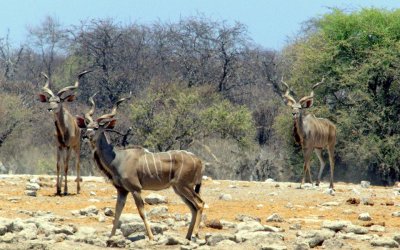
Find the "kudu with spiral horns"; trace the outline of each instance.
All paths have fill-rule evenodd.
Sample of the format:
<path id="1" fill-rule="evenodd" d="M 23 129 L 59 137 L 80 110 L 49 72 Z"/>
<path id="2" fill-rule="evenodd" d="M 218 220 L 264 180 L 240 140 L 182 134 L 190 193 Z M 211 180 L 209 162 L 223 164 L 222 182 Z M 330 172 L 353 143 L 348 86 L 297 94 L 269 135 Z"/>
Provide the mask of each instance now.
<path id="1" fill-rule="evenodd" d="M 116 123 L 115 115 L 119 104 L 126 99 L 120 99 L 114 106 L 111 113 L 103 115 L 94 120 L 92 117 L 95 109 L 95 104 L 91 96 L 90 101 L 93 107 L 82 117 L 77 117 L 77 122 L 80 128 L 86 129 L 85 136 L 89 139 L 92 149 L 94 160 L 101 171 L 110 179 L 117 190 L 118 195 L 116 205 L 115 214 L 111 236 L 115 234 L 120 216 L 125 204 L 127 196 L 130 192 L 133 196 L 139 213 L 144 223 L 147 235 L 151 241 L 154 237 L 145 215 L 144 207 L 144 203 L 141 197 L 141 190 L 161 190 L 172 186 L 174 190 L 183 200 L 190 209 L 192 214 L 191 222 L 187 233 L 186 238 L 190 240 L 193 233 L 197 235 L 204 205 L 203 201 L 199 194 L 201 185 L 203 169 L 201 160 L 193 154 L 189 152 L 180 150 L 157 153 L 152 153 L 145 149 L 139 146 L 128 149 L 117 149 L 109 142 L 106 131 L 113 129 Z"/>
<path id="2" fill-rule="evenodd" d="M 283 96 L 287 101 L 287 105 L 291 107 L 294 120 L 294 134 L 296 141 L 301 145 L 304 156 L 303 178 L 300 187 L 304 183 L 307 172 L 310 181 L 312 184 L 312 180 L 310 170 L 310 165 L 311 155 L 314 150 L 320 162 L 320 167 L 316 184 L 318 186 L 321 180 L 321 176 L 325 166 L 325 163 L 322 156 L 322 149 L 327 148 L 329 156 L 330 166 L 330 188 L 334 188 L 333 182 L 334 166 L 334 150 L 336 142 L 336 126 L 331 121 L 322 118 L 318 118 L 311 114 L 305 115 L 305 109 L 309 108 L 313 105 L 314 89 L 323 83 L 324 79 L 321 81 L 313 85 L 312 90 L 309 96 L 302 97 L 298 102 L 290 95 L 290 89 L 287 83 L 285 83 L 282 78 L 281 82 L 286 86 L 287 90 Z"/>
<path id="3" fill-rule="evenodd" d="M 39 101 L 49 103 L 49 107 L 48 110 L 52 112 L 56 130 L 55 137 L 56 135 L 57 151 L 57 181 L 56 194 L 61 196 L 61 189 L 62 177 L 60 177 L 60 173 L 62 165 L 64 166 L 64 176 L 65 180 L 64 189 L 64 195 L 68 194 L 67 176 L 69 160 L 71 155 L 71 148 L 75 153 L 75 160 L 77 180 L 76 178 L 77 186 L 77 192 L 79 195 L 80 189 L 80 130 L 75 119 L 63 105 L 64 101 L 71 102 L 75 100 L 75 95 L 72 91 L 76 90 L 79 85 L 79 81 L 83 75 L 84 75 L 90 71 L 84 71 L 78 75 L 78 79 L 74 85 L 62 88 L 57 94 L 52 93 L 54 92 L 49 88 L 50 80 L 48 76 L 42 72 L 41 74 L 46 78 L 46 84 L 42 89 L 44 93 L 39 94 Z"/>

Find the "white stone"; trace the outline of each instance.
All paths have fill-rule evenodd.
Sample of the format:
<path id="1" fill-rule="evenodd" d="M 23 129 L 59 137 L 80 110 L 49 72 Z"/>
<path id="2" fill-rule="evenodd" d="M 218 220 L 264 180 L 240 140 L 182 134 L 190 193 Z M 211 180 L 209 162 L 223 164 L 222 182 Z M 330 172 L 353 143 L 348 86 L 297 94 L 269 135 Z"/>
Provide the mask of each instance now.
<path id="1" fill-rule="evenodd" d="M 368 214 L 370 213 L 363 213 L 359 214 L 359 215 L 358 219 L 362 221 L 371 221 L 372 219 L 370 215 Z"/>

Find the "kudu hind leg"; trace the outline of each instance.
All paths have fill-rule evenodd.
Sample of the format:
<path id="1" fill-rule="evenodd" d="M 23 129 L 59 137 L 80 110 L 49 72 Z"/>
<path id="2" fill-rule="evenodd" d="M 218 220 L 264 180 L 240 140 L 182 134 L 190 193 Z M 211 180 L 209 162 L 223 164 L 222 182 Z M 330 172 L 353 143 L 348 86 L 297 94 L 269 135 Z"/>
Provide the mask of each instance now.
<path id="1" fill-rule="evenodd" d="M 180 187 L 174 186 L 174 190 L 182 199 L 189 208 L 191 210 L 192 216 L 191 222 L 186 236 L 186 239 L 191 240 L 193 233 L 197 236 L 198 236 L 198 229 L 200 224 L 201 218 L 202 213 L 204 205 L 204 202 L 196 192 L 192 189 L 188 187 Z"/>
<path id="2" fill-rule="evenodd" d="M 334 145 L 329 147 L 328 148 L 328 152 L 330 164 L 330 188 L 333 189 L 334 189 L 333 180 L 335 164 L 334 159 Z"/>
<path id="3" fill-rule="evenodd" d="M 73 150 L 75 150 L 75 156 L 76 176 L 77 188 L 77 194 L 81 193 L 80 192 L 80 184 L 81 180 L 80 171 L 80 147 L 77 147 Z"/>
<path id="4" fill-rule="evenodd" d="M 124 190 L 117 190 L 118 194 L 117 195 L 117 199 L 115 213 L 113 224 L 113 226 L 110 237 L 114 236 L 117 228 L 118 227 L 119 219 L 126 202 L 128 191 Z"/>
<path id="5" fill-rule="evenodd" d="M 325 165 L 325 163 L 322 156 L 322 149 L 316 149 L 314 150 L 320 162 L 320 166 L 319 170 L 318 177 L 316 184 L 318 186 L 319 186 L 321 179 L 322 175 Z"/>
<path id="6" fill-rule="evenodd" d="M 143 221 L 145 226 L 146 232 L 150 240 L 153 240 L 154 238 L 154 237 L 148 222 L 146 218 L 146 216 L 144 208 L 144 203 L 142 198 L 141 197 L 141 193 L 138 191 L 134 191 L 136 192 L 132 192 L 133 197 L 135 201 L 139 214 L 141 217 Z"/>

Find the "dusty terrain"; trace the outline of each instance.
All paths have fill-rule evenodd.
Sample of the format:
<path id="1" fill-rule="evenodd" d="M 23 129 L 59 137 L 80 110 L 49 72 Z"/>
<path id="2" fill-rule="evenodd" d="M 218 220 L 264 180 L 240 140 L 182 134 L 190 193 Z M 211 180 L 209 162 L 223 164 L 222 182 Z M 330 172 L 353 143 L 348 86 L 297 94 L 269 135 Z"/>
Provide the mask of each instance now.
<path id="1" fill-rule="evenodd" d="M 336 183 L 334 195 L 327 193 L 327 183 L 322 183 L 321 187 L 313 187 L 298 189 L 299 183 L 267 182 L 254 182 L 205 179 L 203 183 L 201 194 L 207 205 L 204 214 L 204 222 L 214 219 L 237 222 L 238 215 L 245 215 L 258 218 L 263 225 L 270 225 L 283 229 L 284 242 L 288 249 L 293 249 L 292 243 L 296 241 L 296 233 L 300 230 L 304 231 L 316 229 L 320 229 L 323 221 L 349 221 L 353 224 L 369 228 L 373 225 L 379 225 L 384 226 L 384 232 L 370 232 L 380 237 L 392 237 L 400 232 L 400 217 L 393 216 L 392 213 L 400 211 L 400 188 L 394 187 L 383 187 L 373 186 L 364 188 L 357 184 Z M 31 216 L 25 211 L 50 211 L 55 215 L 63 218 L 62 223 L 75 225 L 76 227 L 87 226 L 102 230 L 111 230 L 112 217 L 105 217 L 105 221 L 100 221 L 95 217 L 81 217 L 72 215 L 72 211 L 81 209 L 93 205 L 102 210 L 107 207 L 114 209 L 116 198 L 115 188 L 101 177 L 84 177 L 81 186 L 81 194 L 76 195 L 76 187 L 73 176 L 69 178 L 69 188 L 70 194 L 66 196 L 55 196 L 54 177 L 50 176 L 12 176 L 2 175 L 0 179 L 0 218 L 25 219 Z M 189 210 L 171 189 L 155 192 L 168 198 L 168 214 L 188 214 Z M 41 188 L 37 193 L 37 197 L 27 196 L 25 192 L 26 183 L 32 178 L 40 179 Z M 373 248 L 368 241 L 345 239 L 344 241 L 351 245 L 353 249 L 366 249 Z M 200 238 L 204 238 L 207 233 L 213 234 L 217 233 L 232 232 L 233 229 L 225 228 L 221 230 L 207 227 L 203 224 L 200 230 Z M 133 199 L 130 195 L 123 213 L 137 213 Z M 275 213 L 284 218 L 284 222 L 267 222 L 266 218 Z M 373 220 L 367 221 L 362 221 L 358 219 L 360 213 L 368 213 Z M 359 199 L 361 204 L 350 204 L 346 201 L 352 198 Z M 224 200 L 220 199 L 221 194 L 230 194 L 232 199 Z M 188 227 L 182 227 L 181 233 L 183 238 Z M 82 245 L 72 245 L 70 249 L 80 249 Z M 146 196 L 153 191 L 144 191 L 142 197 Z M 146 212 L 155 206 L 146 205 Z M 86 249 L 98 249 L 90 246 Z M 313 249 L 322 249 L 321 245 Z M 2 248 L 7 245 L 0 244 Z M 297 229 L 292 227 L 297 224 Z"/>

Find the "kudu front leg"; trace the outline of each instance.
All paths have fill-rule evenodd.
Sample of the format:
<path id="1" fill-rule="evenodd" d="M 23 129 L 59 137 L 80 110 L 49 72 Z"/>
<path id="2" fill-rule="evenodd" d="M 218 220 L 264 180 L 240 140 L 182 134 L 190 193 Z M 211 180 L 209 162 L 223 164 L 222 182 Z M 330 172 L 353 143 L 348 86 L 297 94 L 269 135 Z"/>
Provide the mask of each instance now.
<path id="1" fill-rule="evenodd" d="M 113 224 L 113 226 L 110 237 L 114 236 L 117 228 L 118 226 L 120 216 L 125 205 L 128 192 L 129 191 L 117 189 L 118 194 L 117 195 L 117 199 L 115 213 Z"/>
<path id="2" fill-rule="evenodd" d="M 80 173 L 80 149 L 79 147 L 75 149 L 75 162 L 76 160 L 75 164 L 76 168 L 75 167 L 76 171 L 76 180 L 75 180 L 77 183 L 77 194 L 81 193 L 80 192 L 80 184 L 81 180 Z"/>
<path id="3" fill-rule="evenodd" d="M 65 159 L 64 164 L 64 195 L 67 195 L 68 193 L 68 183 L 67 179 L 69 166 L 69 162 L 71 154 L 71 148 L 68 147 L 66 150 L 66 155 L 64 159 Z"/>
<path id="4" fill-rule="evenodd" d="M 310 182 L 311 183 L 312 183 L 312 179 L 310 169 L 310 162 L 312 150 L 306 149 L 303 150 L 304 156 L 304 161 L 303 172 L 303 176 L 302 181 L 300 185 L 300 189 L 301 189 L 303 184 L 304 184 L 306 177 L 307 173 L 308 174 Z"/>
<path id="5" fill-rule="evenodd" d="M 154 238 L 154 236 L 152 232 L 148 222 L 147 221 L 144 209 L 144 203 L 142 198 L 141 197 L 141 193 L 138 191 L 133 191 L 132 194 L 139 213 L 143 221 L 145 226 L 146 232 L 149 238 L 149 240 L 153 240 Z"/>
<path id="6" fill-rule="evenodd" d="M 56 175 L 57 173 L 56 182 L 56 195 L 61 195 L 61 181 L 62 181 L 60 177 L 61 163 L 62 153 L 62 149 L 63 148 L 59 147 L 57 149 L 57 158 Z"/>
<path id="7" fill-rule="evenodd" d="M 320 162 L 320 166 L 319 170 L 318 177 L 316 184 L 316 186 L 319 186 L 321 179 L 323 171 L 324 171 L 325 163 L 322 156 L 322 149 L 316 149 L 314 150 Z"/>

